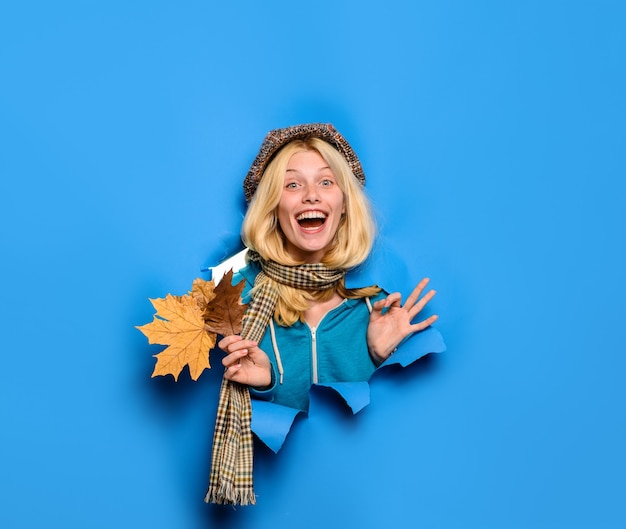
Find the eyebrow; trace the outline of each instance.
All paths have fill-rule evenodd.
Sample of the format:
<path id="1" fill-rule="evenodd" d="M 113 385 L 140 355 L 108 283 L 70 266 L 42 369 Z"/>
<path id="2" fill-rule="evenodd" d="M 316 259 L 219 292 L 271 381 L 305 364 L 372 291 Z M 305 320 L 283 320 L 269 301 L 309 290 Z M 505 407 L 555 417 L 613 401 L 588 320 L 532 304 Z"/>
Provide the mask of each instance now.
<path id="1" fill-rule="evenodd" d="M 325 170 L 330 170 L 332 171 L 330 167 L 328 166 L 323 166 L 325 167 L 320 167 L 317 172 L 321 172 Z M 293 172 L 298 173 L 300 172 L 296 169 L 288 169 L 290 168 L 286 169 L 286 172 Z"/>

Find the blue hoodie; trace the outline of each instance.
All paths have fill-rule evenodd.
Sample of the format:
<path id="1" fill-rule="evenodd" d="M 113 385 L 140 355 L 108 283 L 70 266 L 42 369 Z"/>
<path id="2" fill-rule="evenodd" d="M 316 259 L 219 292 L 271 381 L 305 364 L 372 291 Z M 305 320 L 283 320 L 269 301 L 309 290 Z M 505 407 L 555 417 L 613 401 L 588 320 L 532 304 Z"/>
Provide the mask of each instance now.
<path id="1" fill-rule="evenodd" d="M 366 336 L 369 319 L 371 303 L 386 297 L 383 291 L 371 299 L 345 299 L 341 304 L 327 312 L 322 318 L 316 328 L 311 328 L 307 323 L 298 321 L 290 327 L 280 326 L 274 321 L 269 325 L 259 346 L 269 357 L 272 367 L 272 386 L 262 392 L 250 387 L 252 397 L 306 411 L 309 403 L 309 389 L 312 384 L 326 384 L 336 382 L 368 381 L 377 366 L 369 355 Z M 250 302 L 249 293 L 260 270 L 258 265 L 252 262 L 233 277 L 233 284 L 240 282 L 242 278 L 246 281 L 242 296 L 244 303 Z"/>

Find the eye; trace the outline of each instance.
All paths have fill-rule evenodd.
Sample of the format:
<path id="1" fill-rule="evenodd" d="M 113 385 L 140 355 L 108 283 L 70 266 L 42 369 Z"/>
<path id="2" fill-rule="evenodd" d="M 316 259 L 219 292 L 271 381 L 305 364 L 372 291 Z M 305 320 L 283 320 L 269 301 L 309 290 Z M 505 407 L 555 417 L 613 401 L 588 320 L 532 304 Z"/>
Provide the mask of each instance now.
<path id="1" fill-rule="evenodd" d="M 332 186 L 334 182 L 330 179 L 323 179 L 321 182 L 321 186 L 324 187 L 328 187 Z"/>
<path id="2" fill-rule="evenodd" d="M 286 183 L 285 186 L 286 189 L 296 189 L 298 185 L 296 182 L 288 182 L 290 183 Z"/>

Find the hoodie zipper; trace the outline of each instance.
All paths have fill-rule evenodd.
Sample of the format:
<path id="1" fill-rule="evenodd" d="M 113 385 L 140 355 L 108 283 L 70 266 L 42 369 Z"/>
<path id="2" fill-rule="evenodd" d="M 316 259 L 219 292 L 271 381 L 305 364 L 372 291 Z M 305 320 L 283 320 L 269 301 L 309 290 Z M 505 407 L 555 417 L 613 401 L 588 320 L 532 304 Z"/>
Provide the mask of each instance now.
<path id="1" fill-rule="evenodd" d="M 318 376 L 318 371 L 317 348 L 317 330 L 320 326 L 327 315 L 331 312 L 337 309 L 343 305 L 346 301 L 345 298 L 340 304 L 327 311 L 320 319 L 316 327 L 312 327 L 307 323 L 305 322 L 309 328 L 311 333 L 312 343 L 311 359 L 312 365 L 311 364 L 312 372 L 312 383 L 315 384 L 319 383 Z"/>
<path id="2" fill-rule="evenodd" d="M 317 355 L 316 332 L 316 327 L 309 329 L 311 330 L 312 344 L 312 353 L 311 357 L 312 365 L 312 383 L 317 385 L 318 381 L 318 376 Z"/>

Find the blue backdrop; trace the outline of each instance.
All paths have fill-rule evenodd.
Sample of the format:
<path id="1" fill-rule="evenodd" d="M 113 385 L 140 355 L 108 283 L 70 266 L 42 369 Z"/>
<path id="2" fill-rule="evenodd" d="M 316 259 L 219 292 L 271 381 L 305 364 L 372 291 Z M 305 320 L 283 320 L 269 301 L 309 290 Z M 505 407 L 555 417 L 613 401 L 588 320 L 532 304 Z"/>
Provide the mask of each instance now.
<path id="1" fill-rule="evenodd" d="M 617 1 L 499 1 L 273 2 L 58 1 L 5 4 L 0 10 L 0 170 L 2 380 L 0 387 L 1 527 L 14 528 L 63 527 L 292 528 L 356 526 L 463 528 L 617 528 L 626 526 L 625 258 L 625 3 Z M 255 470 L 258 505 L 234 510 L 204 504 L 220 366 L 193 383 L 185 371 L 177 384 L 170 378 L 150 379 L 156 351 L 134 327 L 150 321 L 153 311 L 147 298 L 186 292 L 193 279 L 235 245 L 243 208 L 241 182 L 267 130 L 308 121 L 332 122 L 349 140 L 362 159 L 383 236 L 405 259 L 413 281 L 426 274 L 439 292 L 433 304 L 449 351 L 372 382 L 372 404 L 355 417 L 326 394 L 315 394 L 311 417 L 299 420 L 277 457 L 259 447 Z"/>

